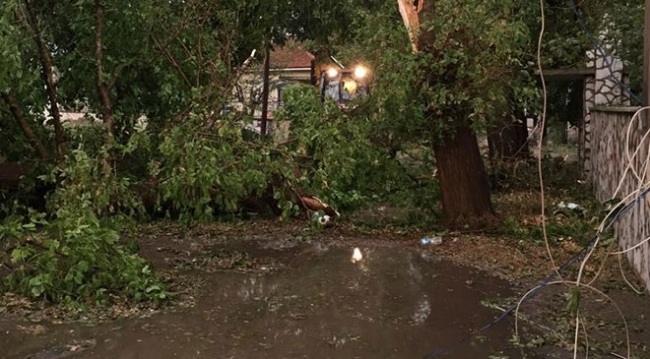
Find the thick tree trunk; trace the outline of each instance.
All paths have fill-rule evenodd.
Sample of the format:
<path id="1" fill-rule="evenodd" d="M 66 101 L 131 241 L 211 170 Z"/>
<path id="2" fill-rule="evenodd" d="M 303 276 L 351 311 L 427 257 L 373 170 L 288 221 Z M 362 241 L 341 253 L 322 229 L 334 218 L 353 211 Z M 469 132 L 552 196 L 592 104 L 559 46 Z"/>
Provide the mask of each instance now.
<path id="1" fill-rule="evenodd" d="M 490 227 L 498 222 L 491 202 L 488 178 L 483 161 L 481 157 L 477 140 L 470 123 L 462 112 L 458 111 L 455 117 L 454 129 L 446 133 L 443 141 L 434 141 L 434 149 L 442 197 L 443 222 L 448 228 L 477 229 Z M 436 2 L 432 0 L 398 0 L 407 29 L 412 32 L 414 19 L 418 18 L 417 25 L 424 24 L 436 15 Z M 413 48 L 425 52 L 436 40 L 440 33 L 421 28 L 415 32 L 418 41 L 412 41 Z M 445 44 L 449 41 L 450 35 L 446 34 Z M 437 114 L 432 114 L 426 118 L 436 118 Z"/>
<path id="2" fill-rule="evenodd" d="M 440 181 L 442 196 L 443 222 L 450 228 L 468 228 L 477 229 L 491 227 L 496 223 L 496 216 L 491 202 L 488 178 L 480 153 L 476 137 L 469 124 L 459 120 L 455 135 L 450 137 L 443 142 L 435 142 L 434 149 Z"/>
<path id="3" fill-rule="evenodd" d="M 95 55 L 97 78 L 97 86 L 98 92 L 102 106 L 102 118 L 105 124 L 106 132 L 106 144 L 108 145 L 113 136 L 113 122 L 112 109 L 108 85 L 103 78 L 104 77 L 104 73 L 102 61 L 102 39 L 103 17 L 104 9 L 100 1 L 96 1 L 96 46 Z"/>
<path id="4" fill-rule="evenodd" d="M 12 114 L 18 123 L 25 136 L 36 151 L 41 159 L 46 159 L 50 156 L 47 150 L 40 140 L 36 135 L 25 117 L 19 105 L 18 101 L 13 94 L 9 93 L 1 93 L 1 96 L 9 106 Z"/>

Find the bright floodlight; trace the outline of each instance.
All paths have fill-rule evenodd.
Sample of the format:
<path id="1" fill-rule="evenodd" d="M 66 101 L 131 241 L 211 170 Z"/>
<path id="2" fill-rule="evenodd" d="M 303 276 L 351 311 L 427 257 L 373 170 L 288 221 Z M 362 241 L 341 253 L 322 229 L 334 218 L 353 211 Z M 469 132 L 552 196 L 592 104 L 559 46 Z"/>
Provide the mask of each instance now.
<path id="1" fill-rule="evenodd" d="M 366 67 L 362 66 L 357 66 L 354 71 L 354 76 L 359 79 L 365 78 L 367 76 L 368 70 Z"/>
<path id="2" fill-rule="evenodd" d="M 335 68 L 329 68 L 327 71 L 327 73 L 328 77 L 333 78 L 337 77 L 339 73 L 339 71 Z"/>

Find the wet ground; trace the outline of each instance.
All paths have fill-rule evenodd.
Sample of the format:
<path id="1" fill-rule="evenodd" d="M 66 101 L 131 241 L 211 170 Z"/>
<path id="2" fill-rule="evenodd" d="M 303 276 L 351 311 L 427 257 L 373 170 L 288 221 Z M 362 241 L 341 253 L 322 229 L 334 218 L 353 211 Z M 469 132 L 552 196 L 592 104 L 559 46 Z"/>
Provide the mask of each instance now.
<path id="1" fill-rule="evenodd" d="M 245 270 L 211 270 L 210 266 L 223 267 L 223 260 L 218 254 L 235 250 L 225 245 L 212 246 L 203 256 L 181 261 L 162 258 L 172 247 L 157 247 L 155 261 L 161 269 L 180 268 L 184 271 L 203 273 L 202 293 L 195 306 L 179 310 L 160 311 L 147 318 L 125 319 L 92 326 L 21 321 L 7 316 L 0 318 L 0 357 L 9 358 L 221 358 L 421 358 L 434 350 L 452 345 L 499 315 L 499 311 L 482 306 L 481 301 L 512 295 L 508 283 L 474 270 L 438 260 L 425 251 L 387 243 L 343 243 L 325 244 L 318 242 L 276 246 L 251 239 L 236 247 L 244 261 L 257 264 Z M 509 344 L 512 334 L 512 322 L 509 318 L 481 335 L 465 342 L 442 358 L 523 358 L 523 353 Z M 353 248 L 359 246 L 364 258 L 355 264 L 351 260 Z M 187 263 L 196 263 L 198 259 L 204 265 L 188 269 Z"/>
<path id="2" fill-rule="evenodd" d="M 571 313 L 567 313 L 567 287 L 549 287 L 521 308 L 522 348 L 512 345 L 514 322 L 512 315 L 479 335 L 455 345 L 498 316 L 549 272 L 545 248 L 491 238 L 447 235 L 441 245 L 419 245 L 420 234 L 400 234 L 392 229 L 363 234 L 338 226 L 317 232 L 300 222 L 287 225 L 263 222 L 191 228 L 168 224 L 151 224 L 137 230 L 141 253 L 165 279 L 173 278 L 174 305 L 160 309 L 118 303 L 99 312 L 95 308 L 72 321 L 59 307 L 45 306 L 8 293 L 0 298 L 0 358 L 41 359 L 82 358 L 418 358 L 451 346 L 451 351 L 431 358 L 485 358 L 489 359 L 542 358 L 571 359 L 574 332 Z M 589 335 L 589 358 L 625 357 L 625 328 L 612 306 L 605 298 L 582 296 L 581 314 Z M 650 358 L 650 336 L 648 296 L 633 294 L 621 280 L 616 261 L 607 265 L 598 283 L 622 308 L 630 330 L 633 359 Z M 556 252 L 562 263 L 580 250 L 575 244 L 567 243 Z M 353 248 L 360 248 L 362 260 L 352 263 Z M 588 275 L 597 269 L 586 267 Z"/>

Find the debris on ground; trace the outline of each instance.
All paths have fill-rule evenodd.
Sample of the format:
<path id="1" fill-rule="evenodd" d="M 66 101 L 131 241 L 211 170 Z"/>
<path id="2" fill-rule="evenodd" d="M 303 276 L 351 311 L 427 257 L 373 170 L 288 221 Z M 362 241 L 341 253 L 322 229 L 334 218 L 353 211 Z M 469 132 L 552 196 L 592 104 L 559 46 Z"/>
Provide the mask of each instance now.
<path id="1" fill-rule="evenodd" d="M 437 245 L 442 244 L 443 241 L 442 238 L 443 237 L 437 236 L 432 237 L 426 236 L 421 239 L 421 243 L 424 245 L 430 245 L 428 244 Z"/>
<path id="2" fill-rule="evenodd" d="M 558 202 L 557 208 L 558 208 L 555 212 L 554 210 L 554 215 L 561 214 L 566 214 L 567 211 L 572 211 L 570 212 L 576 213 L 582 216 L 584 216 L 587 214 L 587 210 L 582 206 L 578 204 L 572 202 L 566 203 L 563 201 L 559 203 Z"/>

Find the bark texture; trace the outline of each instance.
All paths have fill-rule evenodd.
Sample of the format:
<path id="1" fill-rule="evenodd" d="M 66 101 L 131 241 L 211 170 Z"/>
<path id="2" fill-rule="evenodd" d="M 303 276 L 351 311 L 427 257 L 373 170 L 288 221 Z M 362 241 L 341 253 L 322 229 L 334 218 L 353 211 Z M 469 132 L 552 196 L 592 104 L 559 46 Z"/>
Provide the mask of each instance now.
<path id="1" fill-rule="evenodd" d="M 469 125 L 460 122 L 456 129 L 456 134 L 443 142 L 437 142 L 434 148 L 438 170 L 442 195 L 443 222 L 450 228 L 470 228 L 477 229 L 490 227 L 496 223 L 496 217 L 491 201 L 489 184 L 486 170 L 480 154 L 476 137 Z"/>
<path id="2" fill-rule="evenodd" d="M 63 160 L 65 143 L 65 135 L 58 104 L 56 84 L 53 68 L 53 62 L 50 54 L 50 50 L 46 45 L 43 39 L 41 26 L 30 1 L 24 1 L 24 9 L 29 19 L 25 18 L 20 10 L 16 12 L 18 18 L 25 26 L 32 31 L 33 39 L 37 46 L 42 67 L 41 74 L 44 82 L 50 105 L 50 114 L 52 118 L 55 134 L 55 146 L 57 154 L 57 158 L 61 161 Z"/>
<path id="3" fill-rule="evenodd" d="M 479 229 L 491 227 L 498 223 L 491 200 L 489 183 L 487 173 L 480 153 L 477 139 L 471 127 L 471 121 L 466 117 L 470 114 L 460 109 L 454 112 L 454 121 L 442 141 L 436 140 L 433 145 L 440 182 L 442 201 L 443 222 L 448 228 L 457 229 Z M 421 29 L 419 36 L 419 51 L 445 51 L 439 48 L 435 50 L 435 44 L 438 36 L 444 36 L 442 49 L 449 43 L 452 34 L 442 34 Z M 432 0 L 422 2 L 416 1 L 412 2 L 418 9 L 419 23 L 424 24 L 436 15 L 436 3 Z M 426 118 L 430 118 L 434 121 L 440 116 L 435 112 L 430 112 Z M 432 86 L 442 79 L 437 78 L 428 79 Z M 448 81 L 454 81 L 453 74 L 453 69 L 449 69 L 452 76 Z"/>
<path id="4" fill-rule="evenodd" d="M 32 146 L 36 151 L 41 159 L 45 159 L 49 158 L 49 154 L 47 150 L 36 134 L 34 132 L 24 115 L 19 105 L 18 101 L 12 93 L 2 93 L 1 96 L 3 99 L 9 106 L 12 114 L 18 123 L 23 133 Z"/>

